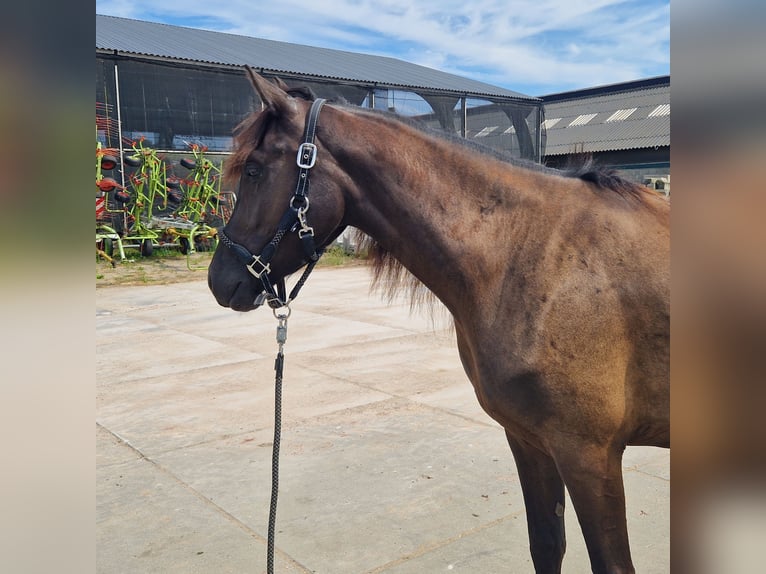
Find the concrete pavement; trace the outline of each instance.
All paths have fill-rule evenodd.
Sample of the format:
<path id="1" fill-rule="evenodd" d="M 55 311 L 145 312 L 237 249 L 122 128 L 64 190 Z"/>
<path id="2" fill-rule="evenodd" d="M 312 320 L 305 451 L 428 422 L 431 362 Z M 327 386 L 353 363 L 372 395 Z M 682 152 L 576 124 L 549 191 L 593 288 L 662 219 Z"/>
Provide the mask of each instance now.
<path id="1" fill-rule="evenodd" d="M 461 366 L 445 312 L 410 314 L 408 302 L 386 303 L 369 291 L 369 272 L 363 267 L 316 270 L 293 306 L 285 352 L 282 453 L 276 544 L 278 573 L 371 574 L 415 574 L 450 571 L 476 573 L 532 573 L 523 503 L 513 460 L 501 428 L 481 410 Z M 264 573 L 270 487 L 276 321 L 268 308 L 243 315 L 218 306 L 207 289 L 204 272 L 190 273 L 190 282 L 163 286 L 115 287 L 96 290 L 97 456 L 97 572 L 102 573 Z M 628 518 L 634 562 L 639 573 L 669 572 L 669 451 L 631 446 L 624 457 Z M 589 572 L 587 552 L 570 503 L 566 513 L 568 547 L 563 570 L 568 573 Z"/>

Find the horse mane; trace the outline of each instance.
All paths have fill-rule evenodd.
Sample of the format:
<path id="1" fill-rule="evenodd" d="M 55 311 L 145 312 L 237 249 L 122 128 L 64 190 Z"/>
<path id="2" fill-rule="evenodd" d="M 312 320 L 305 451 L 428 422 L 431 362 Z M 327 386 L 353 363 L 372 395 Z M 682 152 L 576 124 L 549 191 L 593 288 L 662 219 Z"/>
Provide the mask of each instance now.
<path id="1" fill-rule="evenodd" d="M 625 179 L 619 175 L 615 169 L 597 163 L 592 154 L 582 154 L 576 159 L 576 163 L 563 170 L 555 169 L 533 161 L 513 156 L 504 151 L 487 145 L 477 141 L 465 138 L 454 133 L 436 129 L 414 119 L 396 115 L 388 111 L 375 110 L 374 112 L 390 117 L 398 121 L 439 139 L 445 140 L 478 153 L 484 156 L 490 157 L 517 167 L 539 173 L 576 178 L 593 184 L 600 189 L 614 192 L 623 197 L 642 198 L 646 192 L 645 187 Z"/>
<path id="2" fill-rule="evenodd" d="M 563 172 L 568 177 L 578 178 L 583 181 L 592 183 L 600 189 L 614 192 L 620 196 L 627 199 L 632 199 L 641 201 L 649 190 L 644 186 L 625 179 L 618 174 L 616 170 L 607 166 L 597 164 L 592 155 L 588 155 L 583 158 L 581 158 L 579 164 L 575 165 Z"/>
<path id="3" fill-rule="evenodd" d="M 647 191 L 645 187 L 625 179 L 612 168 L 597 163 L 592 154 L 578 154 L 573 164 L 561 170 L 549 167 L 531 160 L 513 156 L 504 151 L 477 141 L 465 138 L 453 132 L 434 128 L 414 118 L 398 115 L 386 110 L 361 108 L 349 105 L 344 107 L 361 115 L 376 115 L 407 126 L 438 139 L 446 141 L 475 152 L 481 155 L 492 158 L 519 168 L 545 174 L 575 178 L 591 183 L 600 189 L 613 192 L 625 198 L 641 199 Z"/>

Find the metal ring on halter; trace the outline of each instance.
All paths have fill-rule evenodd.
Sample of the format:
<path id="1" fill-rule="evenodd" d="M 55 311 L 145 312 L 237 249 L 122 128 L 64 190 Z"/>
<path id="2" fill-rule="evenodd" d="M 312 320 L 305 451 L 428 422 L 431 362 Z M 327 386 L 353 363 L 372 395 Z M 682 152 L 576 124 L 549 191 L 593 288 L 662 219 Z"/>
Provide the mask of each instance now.
<path id="1" fill-rule="evenodd" d="M 289 318 L 291 314 L 291 309 L 288 302 L 281 307 L 272 309 L 273 314 L 276 319 L 281 320 Z M 287 310 L 286 314 L 278 314 L 277 312 L 282 309 L 286 309 Z"/>
<path id="2" fill-rule="evenodd" d="M 291 199 L 289 204 L 292 209 L 297 212 L 301 213 L 305 213 L 309 208 L 310 203 L 308 196 L 298 196 L 294 195 Z M 296 207 L 294 204 L 295 200 L 301 198 L 303 205 Z"/>

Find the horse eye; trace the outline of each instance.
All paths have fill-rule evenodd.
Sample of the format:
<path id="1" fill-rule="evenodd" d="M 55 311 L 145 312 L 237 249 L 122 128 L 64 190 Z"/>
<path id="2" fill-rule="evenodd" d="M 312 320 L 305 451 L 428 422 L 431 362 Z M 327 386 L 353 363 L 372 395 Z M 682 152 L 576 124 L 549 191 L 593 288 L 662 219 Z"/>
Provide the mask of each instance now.
<path id="1" fill-rule="evenodd" d="M 259 177 L 262 173 L 262 168 L 255 164 L 246 164 L 245 169 L 245 174 L 250 177 L 255 178 Z"/>

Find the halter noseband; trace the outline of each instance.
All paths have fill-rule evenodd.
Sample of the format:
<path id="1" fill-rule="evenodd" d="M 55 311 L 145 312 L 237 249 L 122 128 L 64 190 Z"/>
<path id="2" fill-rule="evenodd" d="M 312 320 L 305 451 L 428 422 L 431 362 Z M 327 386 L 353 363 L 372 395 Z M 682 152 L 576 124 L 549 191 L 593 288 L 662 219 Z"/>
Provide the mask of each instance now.
<path id="1" fill-rule="evenodd" d="M 258 255 L 253 255 L 246 247 L 231 240 L 225 232 L 225 226 L 218 230 L 218 235 L 222 243 L 233 251 L 253 276 L 261 281 L 264 290 L 255 301 L 256 308 L 266 301 L 274 309 L 286 306 L 295 298 L 324 251 L 324 248 L 316 249 L 313 228 L 307 224 L 306 215 L 309 208 L 309 173 L 315 164 L 317 157 L 317 149 L 314 141 L 319 114 L 326 100 L 321 98 L 314 101 L 308 113 L 302 142 L 298 149 L 296 161 L 300 169 L 296 189 L 283 216 L 280 220 L 274 236 Z M 270 262 L 276 253 L 278 246 L 285 234 L 297 230 L 308 265 L 300 279 L 287 298 L 286 295 L 285 280 L 281 279 L 275 288 L 268 276 L 271 270 Z"/>

